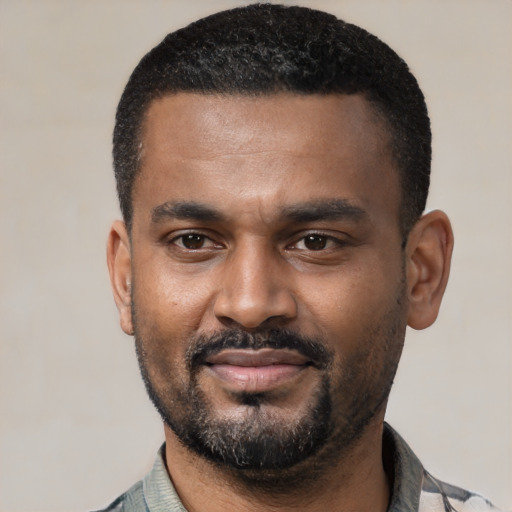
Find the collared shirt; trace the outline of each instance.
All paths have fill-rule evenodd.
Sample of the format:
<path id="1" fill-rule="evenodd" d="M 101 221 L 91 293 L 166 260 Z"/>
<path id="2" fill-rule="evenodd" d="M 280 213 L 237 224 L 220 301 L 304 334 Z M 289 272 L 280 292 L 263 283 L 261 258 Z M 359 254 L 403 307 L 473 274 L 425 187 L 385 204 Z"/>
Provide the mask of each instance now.
<path id="1" fill-rule="evenodd" d="M 389 425 L 385 424 L 383 442 L 384 453 L 388 455 L 388 470 L 392 479 L 392 494 L 388 512 L 499 512 L 491 503 L 480 495 L 439 481 L 429 474 L 404 440 Z M 180 499 L 168 475 L 164 460 L 165 444 L 159 451 L 152 469 L 146 476 L 113 502 L 109 507 L 100 512 L 187 512 Z"/>

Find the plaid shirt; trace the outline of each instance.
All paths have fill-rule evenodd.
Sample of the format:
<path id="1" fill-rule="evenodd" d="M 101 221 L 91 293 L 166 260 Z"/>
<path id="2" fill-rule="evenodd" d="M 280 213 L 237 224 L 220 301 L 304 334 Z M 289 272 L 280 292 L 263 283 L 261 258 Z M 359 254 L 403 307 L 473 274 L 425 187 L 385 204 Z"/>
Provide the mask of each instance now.
<path id="1" fill-rule="evenodd" d="M 385 424 L 383 441 L 385 453 L 389 454 L 388 466 L 393 474 L 392 495 L 388 512 L 500 512 L 490 502 L 480 495 L 442 482 L 436 479 L 425 470 L 418 459 L 406 443 L 389 425 Z M 153 468 L 144 479 L 140 481 L 118 498 L 107 508 L 100 512 L 187 512 L 180 500 L 168 475 L 164 461 L 165 445 L 163 444 L 156 458 Z"/>

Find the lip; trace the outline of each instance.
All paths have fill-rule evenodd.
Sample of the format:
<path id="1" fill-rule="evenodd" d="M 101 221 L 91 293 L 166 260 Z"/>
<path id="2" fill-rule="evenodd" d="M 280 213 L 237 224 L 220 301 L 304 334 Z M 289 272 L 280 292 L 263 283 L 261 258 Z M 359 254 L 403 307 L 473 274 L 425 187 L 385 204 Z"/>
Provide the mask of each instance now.
<path id="1" fill-rule="evenodd" d="M 240 391 L 256 393 L 260 393 L 271 390 L 284 385 L 296 378 L 305 370 L 311 366 L 311 361 L 296 351 L 285 349 L 272 349 L 267 348 L 259 350 L 239 349 L 224 350 L 207 358 L 205 364 L 212 373 L 230 387 Z"/>

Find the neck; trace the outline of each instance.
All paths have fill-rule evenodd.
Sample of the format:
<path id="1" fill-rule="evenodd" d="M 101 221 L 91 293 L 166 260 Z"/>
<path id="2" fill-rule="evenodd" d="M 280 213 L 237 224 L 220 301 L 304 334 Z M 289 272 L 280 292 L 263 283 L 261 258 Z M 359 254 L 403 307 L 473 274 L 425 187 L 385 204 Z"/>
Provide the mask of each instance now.
<path id="1" fill-rule="evenodd" d="M 188 512 L 228 512 L 242 510 L 250 512 L 274 511 L 281 512 L 301 510 L 305 512 L 355 510 L 362 512 L 386 512 L 390 496 L 388 480 L 382 464 L 382 418 L 373 423 L 369 425 L 359 440 L 343 455 L 342 460 L 333 461 L 327 469 L 317 462 L 322 458 L 322 452 L 288 470 L 278 470 L 262 475 L 218 466 L 186 449 L 169 428 L 165 426 L 166 442 L 166 461 L 168 472 L 180 498 Z M 301 482 L 297 486 L 290 482 Z M 321 472 L 317 471 L 318 467 L 323 468 Z"/>

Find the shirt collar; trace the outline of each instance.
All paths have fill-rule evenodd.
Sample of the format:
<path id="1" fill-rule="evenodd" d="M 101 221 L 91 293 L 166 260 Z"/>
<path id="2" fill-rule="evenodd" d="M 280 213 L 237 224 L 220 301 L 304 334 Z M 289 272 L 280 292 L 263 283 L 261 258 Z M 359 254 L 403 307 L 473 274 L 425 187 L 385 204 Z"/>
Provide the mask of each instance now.
<path id="1" fill-rule="evenodd" d="M 403 512 L 404 510 L 415 512 L 419 510 L 419 503 L 423 480 L 424 472 L 423 466 L 419 460 L 408 445 L 399 434 L 386 423 L 384 423 L 383 442 L 383 459 L 384 465 L 392 486 L 392 493 L 388 512 Z"/>
<path id="2" fill-rule="evenodd" d="M 385 423 L 383 437 L 383 457 L 384 465 L 392 486 L 392 493 L 388 512 L 399 512 L 408 511 L 413 512 L 418 511 L 424 471 L 421 463 L 407 444 L 395 430 Z M 165 463 L 165 443 L 159 451 L 152 469 L 143 480 L 143 488 L 144 498 L 150 512 L 187 512 L 182 503 L 169 477 Z"/>

